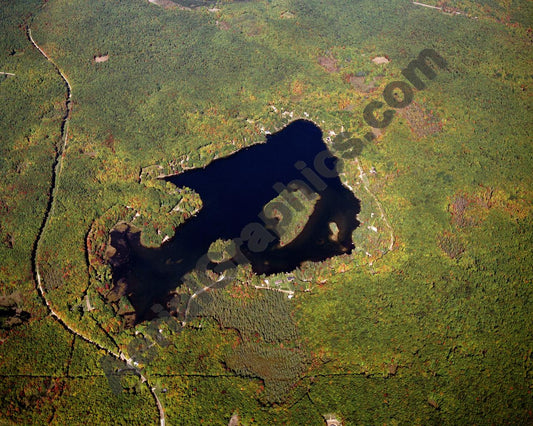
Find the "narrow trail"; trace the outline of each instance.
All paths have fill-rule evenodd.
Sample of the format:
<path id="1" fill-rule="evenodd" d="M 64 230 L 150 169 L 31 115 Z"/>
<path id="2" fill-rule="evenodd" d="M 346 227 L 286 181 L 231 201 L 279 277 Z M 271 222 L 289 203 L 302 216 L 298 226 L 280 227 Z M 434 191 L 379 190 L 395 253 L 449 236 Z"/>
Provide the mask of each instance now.
<path id="1" fill-rule="evenodd" d="M 442 7 L 430 5 L 424 3 L 413 1 L 412 0 L 412 4 L 416 6 L 419 6 L 439 11 L 449 15 L 461 15 L 471 19 L 478 19 L 478 18 L 469 14 L 465 12 L 462 12 L 452 7 L 448 7 L 446 6 Z"/>
<path id="2" fill-rule="evenodd" d="M 383 208 L 380 202 L 374 193 L 370 190 L 369 186 L 369 182 L 367 177 L 361 165 L 360 161 L 356 157 L 355 161 L 357 167 L 359 171 L 359 177 L 365 189 L 372 198 L 373 198 L 377 205 L 380 212 L 381 217 L 383 221 L 389 230 L 390 234 L 390 239 L 387 253 L 388 252 L 393 250 L 395 240 L 394 235 L 393 229 L 388 221 Z M 372 265 L 372 262 L 369 264 Z"/>
<path id="3" fill-rule="evenodd" d="M 226 278 L 225 274 L 222 274 L 219 279 L 208 286 L 203 287 L 197 290 L 188 300 L 184 316 L 184 321 L 182 321 L 182 326 L 185 326 L 187 323 L 187 319 L 189 316 L 190 312 L 191 304 L 197 297 L 203 293 L 208 291 L 217 284 L 220 285 L 220 281 L 221 282 L 227 279 Z M 227 278 L 230 279 L 232 278 Z"/>
<path id="4" fill-rule="evenodd" d="M 38 293 L 41 299 L 48 309 L 50 315 L 56 320 L 69 332 L 89 343 L 104 351 L 108 354 L 126 363 L 130 368 L 134 370 L 143 383 L 145 383 L 155 401 L 158 409 L 161 426 L 165 426 L 165 413 L 162 405 L 155 391 L 146 378 L 139 369 L 134 366 L 132 359 L 126 357 L 117 345 L 116 351 L 103 346 L 89 337 L 81 334 L 74 328 L 63 320 L 59 314 L 55 311 L 47 297 L 40 271 L 38 259 L 39 247 L 48 224 L 53 214 L 56 196 L 56 192 L 63 165 L 63 155 L 66 149 L 68 141 L 68 126 L 72 110 L 72 87 L 67 77 L 57 65 L 35 41 L 32 35 L 30 27 L 27 25 L 26 30 L 27 38 L 31 43 L 52 65 L 64 82 L 67 90 L 67 98 L 65 104 L 65 113 L 62 120 L 61 127 L 61 142 L 60 147 L 56 148 L 55 156 L 52 167 L 52 171 L 51 184 L 49 192 L 49 196 L 42 221 L 33 246 L 31 256 L 32 268 Z"/>
<path id="5" fill-rule="evenodd" d="M 439 7 L 426 4 L 414 1 L 412 3 L 415 5 L 424 7 L 434 9 L 443 11 L 442 10 L 444 9 L 441 7 Z"/>

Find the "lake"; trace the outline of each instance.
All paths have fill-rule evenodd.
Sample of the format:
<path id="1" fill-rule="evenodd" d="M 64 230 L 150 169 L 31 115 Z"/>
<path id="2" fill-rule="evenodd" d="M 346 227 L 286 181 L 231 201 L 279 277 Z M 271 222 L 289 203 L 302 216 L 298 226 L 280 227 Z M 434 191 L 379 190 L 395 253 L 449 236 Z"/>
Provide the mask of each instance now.
<path id="1" fill-rule="evenodd" d="M 220 271 L 248 262 L 257 274 L 269 274 L 292 271 L 306 261 L 319 262 L 338 255 L 350 253 L 353 248 L 352 234 L 359 224 L 356 217 L 360 210 L 360 202 L 350 190 L 343 185 L 334 166 L 337 160 L 328 150 L 319 127 L 307 120 L 298 120 L 291 123 L 277 133 L 266 136 L 266 141 L 240 150 L 226 157 L 214 160 L 203 168 L 192 169 L 164 178 L 178 187 L 189 187 L 199 194 L 203 203 L 202 209 L 178 228 L 174 237 L 158 248 L 146 248 L 140 244 L 140 234 L 129 229 L 116 230 L 111 233 L 111 243 L 118 251 L 111 260 L 114 282 L 127 286 L 127 294 L 135 310 L 135 323 L 151 318 L 151 306 L 158 303 L 164 304 L 172 290 L 179 286 L 183 277 L 197 267 Z M 281 246 L 277 230 L 291 222 L 292 216 L 279 202 L 276 209 L 263 210 L 266 205 L 281 194 L 296 211 L 303 206 L 301 199 L 293 196 L 295 189 L 304 194 L 318 194 L 319 198 L 301 232 L 286 245 Z M 206 255 L 211 244 L 218 239 L 233 240 L 235 248 L 232 259 L 218 265 L 208 260 Z"/>

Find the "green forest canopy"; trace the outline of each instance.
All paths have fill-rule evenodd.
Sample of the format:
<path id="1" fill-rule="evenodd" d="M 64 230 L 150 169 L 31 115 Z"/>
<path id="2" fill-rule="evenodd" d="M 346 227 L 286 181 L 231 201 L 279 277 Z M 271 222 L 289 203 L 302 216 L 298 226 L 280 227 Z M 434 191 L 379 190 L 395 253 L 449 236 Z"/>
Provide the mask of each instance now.
<path id="1" fill-rule="evenodd" d="M 333 413 L 345 424 L 400 423 L 526 423 L 531 420 L 532 353 L 531 164 L 531 2 L 520 0 L 502 2 L 458 0 L 438 3 L 461 13 L 456 15 L 397 1 L 285 0 L 242 2 L 214 1 L 192 10 L 162 7 L 145 1 L 26 1 L 1 1 L 0 71 L 16 75 L 0 78 L 1 157 L 0 214 L 1 417 L 8 423 L 77 423 L 88 414 L 97 423 L 106 423 L 110 417 L 146 424 L 158 423 L 158 410 L 150 391 L 134 374 L 113 376 L 114 358 L 84 338 L 132 358 L 160 398 L 168 424 L 184 424 L 184 418 L 225 425 L 236 412 L 243 424 L 324 424 L 324 414 Z M 448 61 L 448 68 L 414 95 L 414 108 L 397 112 L 394 122 L 363 147 L 357 161 L 346 161 L 343 178 L 362 201 L 361 226 L 354 234 L 358 249 L 351 255 L 316 264 L 304 264 L 293 283 L 280 276 L 280 289 L 296 292 L 291 300 L 286 293 L 260 288 L 263 279 L 240 267 L 235 284 L 198 297 L 199 316 L 182 328 L 177 319 L 160 314 L 157 320 L 127 330 L 117 312 L 127 308 L 127 297 L 114 307 L 104 296 L 111 279 L 106 265 L 94 266 L 88 256 L 90 230 L 102 231 L 97 241 L 104 245 L 111 222 L 126 219 L 125 205 L 140 209 L 146 222 L 167 226 L 164 211 L 173 196 L 139 177 L 143 168 L 159 165 L 165 174 L 200 165 L 264 139 L 264 131 L 275 131 L 295 118 L 309 116 L 325 133 L 347 131 L 361 138 L 371 129 L 363 122 L 363 108 L 371 101 L 382 101 L 383 88 L 391 81 L 404 80 L 400 71 L 423 49 L 432 48 Z M 53 177 L 52 166 L 61 146 L 61 127 L 65 112 L 65 85 L 55 68 L 27 40 L 25 27 L 73 85 L 73 98 L 66 151 L 59 158 L 62 172 Z M 51 316 L 37 290 L 32 260 L 34 254 L 43 276 L 45 296 L 62 322 Z M 175 307 L 189 303 L 195 275 L 176 291 Z M 187 195 L 181 207 L 190 215 L 199 204 L 196 197 Z M 53 210 L 40 234 L 54 182 Z M 389 239 L 389 223 L 394 237 L 394 249 L 384 255 Z M 377 66 L 370 59 L 385 55 L 391 62 Z M 155 244 L 159 237 L 155 228 L 144 238 Z M 94 57 L 108 54 L 108 61 L 96 63 Z M 188 7 L 204 2 L 176 2 Z M 436 131 L 419 131 L 437 123 Z"/>

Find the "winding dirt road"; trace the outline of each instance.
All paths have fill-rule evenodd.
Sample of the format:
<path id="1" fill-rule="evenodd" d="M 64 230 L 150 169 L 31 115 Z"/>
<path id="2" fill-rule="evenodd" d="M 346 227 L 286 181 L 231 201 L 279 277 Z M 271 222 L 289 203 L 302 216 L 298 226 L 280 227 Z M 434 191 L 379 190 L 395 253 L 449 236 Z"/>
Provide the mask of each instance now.
<path id="1" fill-rule="evenodd" d="M 53 213 L 56 196 L 56 190 L 63 166 L 63 154 L 66 149 L 68 141 L 68 125 L 72 110 L 72 87 L 67 77 L 43 49 L 34 40 L 31 30 L 28 25 L 26 29 L 28 39 L 32 44 L 53 66 L 64 82 L 67 90 L 67 97 L 65 105 L 65 113 L 61 125 L 61 135 L 62 143 L 60 148 L 56 152 L 54 159 L 50 191 L 45 213 L 32 250 L 32 267 L 39 295 L 49 311 L 51 316 L 61 324 L 66 330 L 102 350 L 108 354 L 126 363 L 130 369 L 134 370 L 143 383 L 145 383 L 153 397 L 158 409 L 161 426 L 165 426 L 165 414 L 164 409 L 153 387 L 139 369 L 134 366 L 132 359 L 126 357 L 118 347 L 116 352 L 94 341 L 89 337 L 81 334 L 72 326 L 67 323 L 63 319 L 53 308 L 47 296 L 40 273 L 38 258 L 39 247 L 45 230 Z"/>

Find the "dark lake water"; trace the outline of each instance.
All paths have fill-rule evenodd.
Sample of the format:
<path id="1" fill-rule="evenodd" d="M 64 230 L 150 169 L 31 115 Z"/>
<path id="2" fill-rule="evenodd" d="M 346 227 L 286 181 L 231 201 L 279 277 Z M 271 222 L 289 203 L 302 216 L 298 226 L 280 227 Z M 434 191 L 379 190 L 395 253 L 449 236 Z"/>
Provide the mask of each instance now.
<path id="1" fill-rule="evenodd" d="M 218 239 L 233 240 L 239 248 L 233 259 L 217 268 L 229 268 L 237 264 L 250 263 L 255 273 L 268 274 L 292 271 L 305 261 L 321 261 L 331 257 L 351 252 L 353 248 L 352 233 L 359 224 L 356 217 L 360 210 L 360 204 L 351 191 L 342 184 L 333 166 L 336 160 L 328 150 L 322 138 L 322 132 L 313 122 L 299 119 L 275 134 L 267 136 L 266 142 L 243 149 L 227 157 L 215 160 L 203 168 L 189 170 L 166 179 L 179 187 L 187 186 L 199 194 L 204 206 L 197 215 L 188 220 L 176 230 L 175 237 L 158 248 L 144 248 L 139 241 L 139 233 L 127 232 L 112 232 L 112 245 L 118 249 L 116 256 L 111 260 L 114 281 L 125 280 L 127 284 L 127 294 L 135 309 L 137 322 L 150 318 L 150 309 L 154 304 L 163 302 L 170 292 L 179 286 L 183 276 L 201 264 L 201 268 L 215 268 L 215 264 L 204 262 L 210 244 Z M 277 219 L 260 218 L 264 206 L 279 195 L 286 186 L 291 190 L 298 188 L 317 193 L 320 197 L 301 233 L 287 245 L 280 246 L 278 235 L 267 230 L 275 227 Z M 334 237 L 330 225 L 334 221 L 339 232 Z M 291 200 L 295 210 L 302 206 L 297 201 Z"/>

